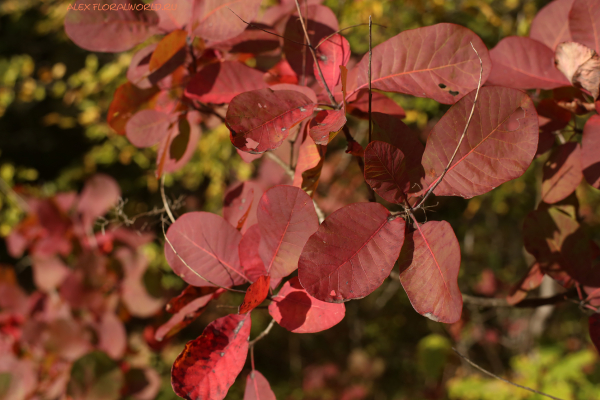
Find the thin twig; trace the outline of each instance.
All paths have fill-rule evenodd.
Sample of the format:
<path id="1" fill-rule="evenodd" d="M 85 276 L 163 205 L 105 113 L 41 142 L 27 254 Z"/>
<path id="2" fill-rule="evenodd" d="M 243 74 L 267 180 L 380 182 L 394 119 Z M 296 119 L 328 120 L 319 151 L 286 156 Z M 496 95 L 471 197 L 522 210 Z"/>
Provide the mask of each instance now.
<path id="1" fill-rule="evenodd" d="M 372 17 L 370 14 L 369 19 L 369 48 L 368 71 L 368 79 L 369 83 L 368 90 L 368 118 L 369 122 L 368 131 L 368 143 L 371 143 L 372 139 Z"/>
<path id="2" fill-rule="evenodd" d="M 275 323 L 275 321 L 273 318 L 271 321 L 264 331 L 259 334 L 256 338 L 249 342 L 249 345 L 252 349 L 256 342 L 257 342 L 262 339 L 267 335 L 268 335 L 270 331 L 273 327 Z"/>
<path id="3" fill-rule="evenodd" d="M 533 308 L 556 304 L 567 300 L 575 298 L 577 294 L 575 290 L 570 290 L 550 297 L 545 297 L 525 299 L 515 304 L 509 304 L 504 298 L 488 298 L 473 296 L 465 294 L 462 294 L 463 302 L 469 304 L 482 307 L 504 307 L 527 308 Z"/>
<path id="4" fill-rule="evenodd" d="M 165 210 L 172 224 L 176 221 L 172 213 L 167 200 L 164 188 L 165 176 L 164 174 L 161 180 L 160 187 L 160 189 L 161 195 Z"/>
<path id="5" fill-rule="evenodd" d="M 450 168 L 452 163 L 454 160 L 465 137 L 474 113 L 478 97 L 482 82 L 483 66 L 482 60 L 477 51 L 470 41 L 471 46 L 477 55 L 480 63 L 480 71 L 479 80 L 472 108 L 465 126 L 464 130 L 456 147 L 452 156 L 443 172 L 433 185 L 428 189 L 423 198 L 416 207 L 412 209 L 418 209 L 424 204 L 427 199 L 442 181 L 446 174 Z"/>
<path id="6" fill-rule="evenodd" d="M 475 363 L 459 352 L 456 348 L 452 347 L 452 350 L 469 364 L 478 370 L 492 377 L 514 386 L 531 392 L 540 395 L 556 400 L 564 400 L 550 395 L 528 387 L 517 384 L 513 382 L 507 380 L 483 368 Z"/>
<path id="7" fill-rule="evenodd" d="M 322 44 L 337 34 L 349 29 L 361 26 L 365 26 L 370 25 L 367 23 L 362 23 L 354 25 L 353 25 L 339 30 L 329 35 L 320 41 L 320 43 L 315 46 L 315 50 L 316 49 Z M 387 26 L 381 25 L 376 23 L 372 23 L 372 25 L 375 25 L 383 28 L 387 28 Z"/>

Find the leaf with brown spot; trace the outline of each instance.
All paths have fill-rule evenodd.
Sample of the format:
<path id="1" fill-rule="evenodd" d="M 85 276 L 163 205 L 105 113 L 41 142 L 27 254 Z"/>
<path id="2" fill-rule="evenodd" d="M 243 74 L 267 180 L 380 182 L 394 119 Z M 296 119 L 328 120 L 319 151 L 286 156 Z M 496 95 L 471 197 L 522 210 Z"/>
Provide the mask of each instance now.
<path id="1" fill-rule="evenodd" d="M 249 286 L 247 290 L 243 301 L 239 308 L 239 314 L 245 314 L 249 312 L 255 308 L 263 302 L 266 298 L 269 292 L 270 284 L 270 276 L 264 275 L 259 277 L 256 281 Z"/>

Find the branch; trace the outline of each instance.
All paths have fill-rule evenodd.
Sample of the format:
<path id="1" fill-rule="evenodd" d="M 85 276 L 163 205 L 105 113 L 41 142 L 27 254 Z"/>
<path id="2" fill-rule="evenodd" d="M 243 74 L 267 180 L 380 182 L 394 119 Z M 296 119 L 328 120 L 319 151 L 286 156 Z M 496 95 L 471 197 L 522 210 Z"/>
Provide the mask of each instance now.
<path id="1" fill-rule="evenodd" d="M 539 395 L 547 397 L 551 399 L 558 400 L 563 400 L 558 398 L 531 388 L 514 383 L 496 375 L 491 372 L 486 370 L 469 359 L 458 351 L 456 348 L 452 347 L 452 350 L 469 364 L 478 370 L 492 377 L 514 386 L 531 392 Z"/>
<path id="2" fill-rule="evenodd" d="M 423 198 L 416 207 L 412 209 L 418 209 L 424 204 L 426 200 L 442 181 L 449 169 L 456 156 L 461 145 L 466 135 L 469 126 L 473 117 L 478 97 L 482 82 L 483 66 L 482 60 L 477 51 L 470 41 L 471 46 L 477 55 L 480 63 L 480 69 L 479 80 L 475 97 L 472 108 L 463 132 L 457 145 L 452 156 L 443 172 L 434 184 L 428 189 Z"/>
<path id="3" fill-rule="evenodd" d="M 573 289 L 568 291 L 561 293 L 551 297 L 545 297 L 525 299 L 513 305 L 509 304 L 504 298 L 488 298 L 480 297 L 464 294 L 462 294 L 463 300 L 464 303 L 482 307 L 504 307 L 527 308 L 534 308 L 549 305 L 553 305 L 576 297 L 577 295 L 576 290 Z"/>
<path id="4" fill-rule="evenodd" d="M 249 342 L 249 347 L 252 349 L 256 342 L 257 342 L 262 339 L 267 335 L 268 335 L 270 331 L 274 325 L 275 324 L 275 320 L 273 318 L 271 321 L 264 331 L 259 334 L 256 338 Z"/>

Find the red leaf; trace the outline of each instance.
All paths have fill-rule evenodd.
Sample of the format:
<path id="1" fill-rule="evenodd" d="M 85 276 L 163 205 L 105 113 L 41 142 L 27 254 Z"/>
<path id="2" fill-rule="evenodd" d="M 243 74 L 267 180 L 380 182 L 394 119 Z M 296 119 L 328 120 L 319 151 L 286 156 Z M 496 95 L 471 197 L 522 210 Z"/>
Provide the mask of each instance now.
<path id="1" fill-rule="evenodd" d="M 325 40 L 320 42 L 316 52 L 319 65 L 328 88 L 332 91 L 335 86 L 339 84 L 341 74 L 339 66 L 344 66 L 348 63 L 350 56 L 350 46 L 347 40 L 339 34 L 335 35 Z M 313 72 L 319 83 L 323 88 L 323 83 L 318 72 L 317 65 L 313 60 Z"/>
<path id="2" fill-rule="evenodd" d="M 126 131 L 125 127 L 128 120 L 141 109 L 149 108 L 151 99 L 155 97 L 158 92 L 158 88 L 140 89 L 131 82 L 127 82 L 117 88 L 107 113 L 107 122 L 118 134 L 125 135 Z"/>
<path id="3" fill-rule="evenodd" d="M 81 193 L 78 205 L 77 210 L 81 215 L 83 226 L 91 228 L 97 218 L 104 215 L 110 208 L 116 204 L 121 195 L 120 189 L 117 183 L 112 177 L 102 174 L 97 174 L 87 180 Z"/>
<path id="4" fill-rule="evenodd" d="M 390 144 L 401 150 L 405 156 L 406 162 L 411 168 L 420 167 L 424 149 L 424 147 L 419 139 L 417 134 L 413 131 L 396 116 L 375 112 L 372 114 L 373 124 L 373 140 L 383 141 Z"/>
<path id="5" fill-rule="evenodd" d="M 244 234 L 239 245 L 239 251 L 240 261 L 245 274 L 251 282 L 255 282 L 259 278 L 267 273 L 263 262 L 259 255 L 260 231 L 258 224 L 253 224 Z"/>
<path id="6" fill-rule="evenodd" d="M 569 25 L 571 36 L 573 41 L 583 44 L 600 54 L 600 3 L 595 0 L 575 0 L 569 14 Z"/>
<path id="7" fill-rule="evenodd" d="M 270 276 L 264 275 L 259 277 L 256 281 L 249 286 L 247 290 L 242 303 L 239 308 L 239 314 L 245 314 L 249 312 L 255 308 L 259 305 L 265 300 L 269 293 L 270 285 Z"/>
<path id="8" fill-rule="evenodd" d="M 310 237 L 303 250 L 298 265 L 300 282 L 309 294 L 320 300 L 337 303 L 366 296 L 378 288 L 389 274 L 400 252 L 404 239 L 405 223 L 402 218 L 390 219 L 390 212 L 379 203 L 354 203 L 338 210 L 327 217 L 315 234 Z"/>
<path id="9" fill-rule="evenodd" d="M 318 101 L 317 96 L 312 88 L 305 86 L 300 86 L 295 84 L 285 83 L 279 83 L 271 86 L 269 88 L 275 91 L 282 90 L 294 90 L 299 92 L 303 94 L 316 104 Z"/>
<path id="10" fill-rule="evenodd" d="M 321 145 L 327 145 L 337 134 L 343 128 L 347 121 L 345 114 L 345 110 L 322 110 L 312 119 L 309 125 L 310 129 L 310 135 L 316 144 Z"/>
<path id="11" fill-rule="evenodd" d="M 211 300 L 215 299 L 221 295 L 222 289 L 220 289 L 214 293 L 209 294 L 196 298 L 188 303 L 180 309 L 164 324 L 157 329 L 155 333 L 155 340 L 160 341 L 170 338 L 197 319 L 207 308 Z"/>
<path id="12" fill-rule="evenodd" d="M 600 314 L 596 313 L 591 315 L 589 319 L 589 331 L 591 339 L 595 346 L 598 352 L 600 352 Z"/>
<path id="13" fill-rule="evenodd" d="M 372 101 L 371 103 L 372 113 L 376 112 L 400 118 L 405 118 L 405 111 L 393 100 L 381 93 L 377 92 L 372 92 Z M 356 99 L 348 103 L 347 108 L 348 113 L 363 119 L 368 119 L 368 103 L 369 99 L 368 94 L 368 90 L 363 89 L 358 92 Z"/>
<path id="14" fill-rule="evenodd" d="M 250 226 L 254 225 L 257 221 L 256 212 L 261 196 L 262 198 L 263 190 L 259 185 L 251 181 L 248 181 L 239 183 L 227 190 L 224 200 L 223 211 L 223 216 L 232 226 L 237 227 L 246 214 L 246 219 L 241 230 L 242 233 L 246 232 Z"/>
<path id="15" fill-rule="evenodd" d="M 165 113 L 151 109 L 139 111 L 127 121 L 126 128 L 127 137 L 134 146 L 141 148 L 150 147 L 158 143 L 168 135 L 168 131 L 171 121 L 171 117 Z"/>
<path id="16" fill-rule="evenodd" d="M 256 16 L 260 7 L 261 0 L 194 0 L 191 27 L 195 36 L 210 40 L 221 41 L 235 37 L 246 29 L 247 25 L 239 19 L 251 22 Z"/>
<path id="17" fill-rule="evenodd" d="M 188 400 L 199 400 L 203 399 L 222 400 L 242 369 L 246 360 L 248 348 L 248 339 L 250 334 L 251 320 L 248 315 L 228 315 L 212 322 L 197 339 L 187 343 L 183 351 L 174 362 L 172 370 L 172 386 L 177 395 Z"/>
<path id="18" fill-rule="evenodd" d="M 181 216 L 170 226 L 167 232 L 167 237 L 179 255 L 190 266 L 190 271 L 173 251 L 168 243 L 165 243 L 165 256 L 171 267 L 180 277 L 190 285 L 202 287 L 207 286 L 215 286 L 200 277 L 207 279 L 218 285 L 228 287 L 238 285 L 247 281 L 240 265 L 238 247 L 242 234 L 219 216 L 211 213 L 203 212 L 191 212 Z"/>
<path id="19" fill-rule="evenodd" d="M 457 281 L 461 257 L 459 243 L 449 223 L 445 221 L 431 221 L 419 226 L 418 230 L 408 235 L 399 258 L 400 272 L 400 281 L 409 298 L 410 302 L 418 313 L 427 317 L 436 322 L 453 323 L 459 320 L 462 312 L 462 298 Z"/>
<path id="20" fill-rule="evenodd" d="M 566 127 L 572 118 L 572 114 L 557 104 L 556 100 L 552 99 L 542 99 L 535 108 L 538 114 L 539 126 L 542 131 L 552 135 L 554 139 L 552 132 L 560 130 Z M 551 144 L 555 143 L 553 139 Z"/>
<path id="21" fill-rule="evenodd" d="M 588 47 L 576 42 L 566 42 L 560 44 L 557 48 L 555 56 L 555 62 L 557 67 L 574 86 L 584 89 L 590 93 L 594 99 L 597 99 L 600 93 L 600 58 L 596 52 Z"/>
<path id="22" fill-rule="evenodd" d="M 404 93 L 420 97 L 428 97 L 445 104 L 453 104 L 477 87 L 480 70 L 479 59 L 471 47 L 470 42 L 475 46 L 483 62 L 483 82 L 485 82 L 490 72 L 491 64 L 486 46 L 477 35 L 470 30 L 458 25 L 445 23 L 405 31 L 375 47 L 372 56 L 372 88 L 384 91 Z M 368 87 L 368 54 L 356 66 L 358 72 L 356 90 Z"/>
<path id="23" fill-rule="evenodd" d="M 185 31 L 181 30 L 175 30 L 170 33 L 161 39 L 153 53 L 149 61 L 149 71 L 151 72 L 155 71 L 177 56 L 180 60 L 179 66 L 185 61 L 187 35 Z M 181 53 L 182 57 L 177 55 Z"/>
<path id="24" fill-rule="evenodd" d="M 553 62 L 554 54 L 552 50 L 538 41 L 524 37 L 511 36 L 503 39 L 489 52 L 493 67 L 486 84 L 509 87 L 519 89 L 552 89 L 564 86 L 569 86 L 570 82 L 556 69 Z"/>
<path id="25" fill-rule="evenodd" d="M 316 105 L 306 96 L 296 91 L 286 90 L 276 91 L 266 88 L 243 93 L 233 98 L 227 111 L 226 123 L 231 132 L 231 140 L 234 146 L 244 151 L 256 154 L 279 147 L 288 134 L 290 129 L 305 119 L 311 116 Z"/>
<path id="26" fill-rule="evenodd" d="M 537 288 L 541 285 L 544 275 L 540 268 L 540 264 L 535 263 L 529 270 L 525 276 L 511 289 L 510 294 L 506 299 L 509 305 L 515 305 L 527 297 L 527 293 Z"/>
<path id="27" fill-rule="evenodd" d="M 569 28 L 569 23 L 568 16 L 574 0 L 554 0 L 539 10 L 531 23 L 529 37 L 538 41 L 544 44 L 552 50 L 555 50 L 559 43 L 572 40 Z"/>
<path id="28" fill-rule="evenodd" d="M 279 325 L 292 332 L 297 333 L 314 333 L 329 329 L 339 323 L 345 316 L 345 304 L 328 303 L 317 299 L 309 295 L 301 286 L 298 277 L 294 277 L 285 283 L 277 295 L 273 296 L 273 300 L 269 307 L 269 313 Z"/>
<path id="29" fill-rule="evenodd" d="M 573 142 L 568 142 L 558 147 L 550 156 L 543 169 L 543 177 L 541 193 L 542 199 L 545 203 L 552 204 L 561 201 L 573 193 L 581 181 L 583 177 L 581 162 L 581 157 L 580 144 Z"/>
<path id="30" fill-rule="evenodd" d="M 68 37 L 80 47 L 90 51 L 101 52 L 122 52 L 130 49 L 136 45 L 143 42 L 151 36 L 157 33 L 158 17 L 154 11 L 134 11 L 130 8 L 135 8 L 139 3 L 132 4 L 127 0 L 105 0 L 101 3 L 94 0 L 77 0 L 68 11 L 65 17 L 65 31 Z M 114 7 L 115 11 L 108 9 Z"/>
<path id="31" fill-rule="evenodd" d="M 538 118 L 532 101 L 523 91 L 500 87 L 482 87 L 472 120 L 466 135 L 448 172 L 434 193 L 441 196 L 455 195 L 468 198 L 485 193 L 512 179 L 521 176 L 530 165 L 538 147 Z M 425 172 L 424 188 L 431 187 L 443 172 L 459 141 L 472 108 L 475 93 L 473 92 L 452 107 L 440 120 L 429 135 L 422 162 Z"/>
<path id="32" fill-rule="evenodd" d="M 315 144 L 314 140 L 308 135 L 306 130 L 304 130 L 304 139 L 300 147 L 295 169 L 294 176 L 293 185 L 300 188 L 312 197 L 316 189 L 317 189 L 323 165 L 327 147 L 325 146 Z"/>
<path id="33" fill-rule="evenodd" d="M 588 183 L 598 189 L 600 189 L 600 152 L 597 150 L 600 149 L 600 116 L 594 114 L 586 123 L 583 130 L 581 156 L 581 162 L 584 176 Z"/>
<path id="34" fill-rule="evenodd" d="M 345 152 L 354 156 L 361 157 L 365 157 L 365 150 L 359 143 L 354 140 L 349 140 L 348 143 L 347 148 Z"/>
<path id="35" fill-rule="evenodd" d="M 192 78 L 185 91 L 186 96 L 204 103 L 229 103 L 237 94 L 268 87 L 263 80 L 264 73 L 256 69 L 251 68 L 240 62 L 234 61 L 227 61 L 220 63 L 212 63 L 206 66 L 196 74 Z"/>
<path id="36" fill-rule="evenodd" d="M 248 376 L 246 382 L 246 386 L 243 400 L 276 400 L 275 394 L 273 392 L 268 382 L 264 376 L 256 370 L 252 370 Z"/>
<path id="37" fill-rule="evenodd" d="M 297 86 L 298 82 L 298 77 L 297 75 L 286 60 L 283 59 L 265 73 L 264 78 L 265 82 L 270 85 L 279 84 L 288 84 L 292 85 Z M 304 86 L 301 88 L 305 88 Z M 316 98 L 314 101 L 316 102 Z"/>
<path id="38" fill-rule="evenodd" d="M 365 151 L 365 163 L 364 174 L 366 182 L 374 189 L 376 193 L 389 202 L 400 204 L 406 199 L 403 194 L 411 189 L 411 183 L 408 175 L 406 162 L 404 162 L 404 154 L 399 149 L 388 143 L 379 141 L 372 141 L 367 147 Z"/>
<path id="39" fill-rule="evenodd" d="M 317 229 L 319 224 L 317 215 L 310 197 L 299 188 L 285 185 L 279 185 L 267 191 L 261 199 L 257 212 L 261 238 L 259 249 L 259 253 L 269 275 L 274 279 L 283 278 L 297 269 L 300 255 L 304 246 L 308 239 Z"/>
<path id="40" fill-rule="evenodd" d="M 218 289 L 215 287 L 205 287 L 201 288 L 190 285 L 188 285 L 179 295 L 171 299 L 164 310 L 172 314 L 178 313 L 180 311 L 189 304 L 200 297 L 203 297 L 213 293 Z"/>

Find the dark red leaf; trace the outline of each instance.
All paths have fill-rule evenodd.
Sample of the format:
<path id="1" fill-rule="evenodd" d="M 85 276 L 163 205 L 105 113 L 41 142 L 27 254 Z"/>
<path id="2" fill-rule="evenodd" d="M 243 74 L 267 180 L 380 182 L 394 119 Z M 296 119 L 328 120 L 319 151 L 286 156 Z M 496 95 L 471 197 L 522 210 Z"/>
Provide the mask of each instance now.
<path id="1" fill-rule="evenodd" d="M 554 0 L 539 10 L 532 22 L 530 30 L 529 37 L 538 41 L 544 44 L 552 50 L 555 50 L 559 43 L 571 41 L 568 16 L 574 0 Z"/>
<path id="2" fill-rule="evenodd" d="M 165 323 L 157 329 L 154 336 L 156 341 L 162 341 L 173 336 L 197 319 L 207 308 L 211 300 L 218 298 L 223 290 L 224 289 L 219 289 L 214 293 L 206 294 L 191 301 L 180 309 Z"/>
<path id="3" fill-rule="evenodd" d="M 310 237 L 303 250 L 298 265 L 298 276 L 302 285 L 310 295 L 327 302 L 340 302 L 365 297 L 379 287 L 391 271 L 398 256 L 404 240 L 405 223 L 402 218 L 391 219 L 389 211 L 379 203 L 354 203 L 338 210 L 327 217 L 315 234 Z"/>
<path id="4" fill-rule="evenodd" d="M 573 42 L 560 43 L 557 48 L 555 56 L 555 62 L 557 67 L 574 86 L 584 89 L 590 93 L 594 99 L 597 99 L 600 93 L 600 56 L 592 49 L 579 43 Z"/>
<path id="5" fill-rule="evenodd" d="M 542 199 L 545 203 L 552 204 L 561 201 L 573 193 L 581 181 L 583 177 L 581 162 L 581 148 L 579 144 L 574 142 L 568 142 L 558 147 L 550 156 L 544 166 L 541 194 Z"/>
<path id="6" fill-rule="evenodd" d="M 304 246 L 308 239 L 317 229 L 319 225 L 318 218 L 311 198 L 299 188 L 285 185 L 278 185 L 264 193 L 259 204 L 257 212 L 261 238 L 259 248 L 259 253 L 269 275 L 274 279 L 282 278 L 293 272 L 298 266 L 298 260 Z"/>
<path id="7" fill-rule="evenodd" d="M 226 123 L 231 132 L 231 140 L 234 146 L 244 151 L 256 154 L 279 147 L 288 135 L 291 128 L 310 116 L 316 106 L 308 97 L 296 91 L 286 90 L 276 91 L 266 88 L 243 93 L 233 98 L 227 111 Z"/>
<path id="8" fill-rule="evenodd" d="M 140 110 L 148 108 L 151 106 L 150 102 L 159 92 L 158 88 L 140 89 L 131 82 L 127 82 L 117 88 L 107 113 L 107 122 L 119 135 L 126 135 L 126 123 L 134 114 Z"/>
<path id="9" fill-rule="evenodd" d="M 589 118 L 584 127 L 582 139 L 581 160 L 584 175 L 588 183 L 598 189 L 600 189 L 600 116 L 594 115 Z"/>
<path id="10" fill-rule="evenodd" d="M 418 313 L 427 317 L 436 322 L 453 323 L 459 320 L 462 312 L 462 297 L 457 281 L 461 257 L 459 243 L 449 223 L 445 221 L 430 221 L 418 227 L 418 230 L 408 235 L 399 257 L 400 273 L 400 281 L 414 308 Z"/>
<path id="11" fill-rule="evenodd" d="M 238 94 L 267 87 L 267 85 L 263 80 L 263 72 L 236 61 L 226 61 L 221 63 L 212 63 L 206 66 L 196 74 L 192 78 L 185 91 L 186 96 L 204 103 L 228 103 Z"/>
<path id="12" fill-rule="evenodd" d="M 239 183 L 227 190 L 224 200 L 223 211 L 223 216 L 232 226 L 237 227 L 246 214 L 246 219 L 241 230 L 242 233 L 246 232 L 250 226 L 254 225 L 257 221 L 256 212 L 260 199 L 263 194 L 263 190 L 256 182 L 248 181 Z"/>
<path id="13" fill-rule="evenodd" d="M 377 92 L 372 92 L 372 101 L 371 103 L 372 113 L 376 112 L 400 118 L 405 118 L 405 111 L 393 100 L 381 93 Z M 369 102 L 368 90 L 363 89 L 358 92 L 356 99 L 348 103 L 347 108 L 348 113 L 363 119 L 368 119 L 368 100 Z"/>
<path id="14" fill-rule="evenodd" d="M 215 214 L 204 212 L 191 212 L 181 216 L 170 226 L 167 232 L 167 237 L 181 258 L 187 263 L 191 270 L 187 267 L 173 251 L 168 243 L 165 243 L 165 255 L 169 264 L 178 275 L 190 285 L 202 287 L 207 286 L 215 286 L 204 280 L 207 279 L 218 285 L 228 287 L 238 285 L 247 281 L 240 265 L 238 250 L 239 243 L 241 239 L 241 233 L 219 216 Z"/>
<path id="15" fill-rule="evenodd" d="M 560 130 L 566 127 L 572 118 L 572 114 L 567 110 L 559 106 L 555 100 L 551 99 L 542 99 L 536 107 L 538 115 L 539 125 L 541 131 L 550 135 L 554 138 L 553 132 Z M 554 143 L 553 139 L 550 145 Z M 546 151 L 550 149 L 547 147 Z M 538 148 L 538 154 L 540 152 Z"/>
<path id="16" fill-rule="evenodd" d="M 172 119 L 168 114 L 151 109 L 147 109 L 138 112 L 127 121 L 126 128 L 127 137 L 134 146 L 141 148 L 150 147 L 158 143 L 165 138 L 168 134 L 169 127 Z"/>
<path id="17" fill-rule="evenodd" d="M 300 284 L 298 277 L 294 277 L 285 283 L 277 295 L 273 296 L 273 300 L 269 307 L 269 313 L 279 325 L 292 332 L 297 333 L 314 333 L 329 329 L 339 323 L 345 317 L 345 304 L 328 303 L 317 299 L 309 295 Z"/>
<path id="18" fill-rule="evenodd" d="M 143 11 L 143 3 L 131 2 L 127 0 L 104 0 L 100 2 L 93 0 L 77 0 L 68 11 L 65 17 L 65 31 L 71 40 L 80 47 L 90 51 L 101 52 L 122 52 L 130 49 L 158 32 L 158 15 L 152 10 Z M 132 11 L 140 4 L 142 11 Z"/>
<path id="19" fill-rule="evenodd" d="M 514 305 L 525 299 L 528 293 L 529 292 L 537 288 L 541 285 L 544 275 L 540 268 L 539 264 L 535 263 L 529 270 L 525 276 L 512 288 L 509 295 L 506 299 L 509 305 Z"/>
<path id="20" fill-rule="evenodd" d="M 248 376 L 246 382 L 246 386 L 243 400 L 277 400 L 268 382 L 264 376 L 259 372 L 253 369 Z"/>
<path id="21" fill-rule="evenodd" d="M 389 202 L 400 204 L 405 200 L 404 193 L 411 189 L 411 184 L 407 169 L 406 161 L 404 163 L 404 154 L 399 149 L 392 145 L 381 141 L 372 141 L 367 147 L 365 151 L 365 163 L 364 174 L 366 182 L 374 189 L 376 193 Z"/>
<path id="22" fill-rule="evenodd" d="M 348 63 L 350 56 L 350 46 L 347 40 L 338 33 L 333 36 L 320 42 L 316 52 L 319 65 L 328 88 L 332 91 L 335 86 L 339 84 L 341 74 L 339 66 L 344 66 Z M 325 87 L 318 73 L 317 64 L 313 62 L 313 72 L 319 83 L 322 87 Z"/>
<path id="23" fill-rule="evenodd" d="M 591 315 L 589 319 L 589 331 L 591 339 L 596 348 L 599 353 L 600 351 L 600 314 L 596 313 Z"/>
<path id="24" fill-rule="evenodd" d="M 359 143 L 354 140 L 349 140 L 348 143 L 347 148 L 345 152 L 354 156 L 361 157 L 365 157 L 365 150 Z"/>
<path id="25" fill-rule="evenodd" d="M 154 72 L 178 55 L 178 53 L 182 53 L 184 57 L 179 57 L 181 62 L 179 64 L 183 63 L 185 60 L 187 36 L 186 32 L 182 30 L 175 30 L 164 37 L 158 44 L 149 61 L 149 71 Z"/>
<path id="26" fill-rule="evenodd" d="M 372 88 L 390 92 L 398 92 L 421 97 L 428 97 L 445 104 L 453 104 L 477 87 L 480 70 L 479 59 L 471 47 L 470 42 L 475 46 L 483 62 L 483 82 L 485 82 L 490 72 L 491 64 L 486 46 L 477 35 L 470 30 L 458 25 L 447 23 L 439 24 L 405 31 L 377 46 L 373 49 L 372 62 Z M 356 90 L 368 87 L 368 54 L 355 66 L 358 71 Z"/>
<path id="27" fill-rule="evenodd" d="M 269 293 L 270 285 L 270 276 L 264 275 L 259 277 L 256 281 L 249 286 L 247 290 L 242 303 L 239 308 L 239 314 L 245 314 L 249 312 L 255 308 L 259 305 L 265 300 Z"/>
<path id="28" fill-rule="evenodd" d="M 194 0 L 192 12 L 191 26 L 194 35 L 209 40 L 220 41 L 232 38 L 236 36 L 246 29 L 247 25 L 239 19 L 250 22 L 255 18 L 260 8 L 261 0 Z"/>
<path id="29" fill-rule="evenodd" d="M 97 218 L 104 215 L 112 207 L 116 204 L 121 195 L 120 189 L 116 181 L 110 176 L 102 174 L 97 174 L 87 180 L 79 198 L 77 210 L 81 216 L 83 225 L 91 228 Z"/>
<path id="30" fill-rule="evenodd" d="M 420 167 L 423 154 L 425 149 L 419 139 L 417 133 L 411 130 L 407 125 L 402 122 L 400 117 L 375 112 L 372 114 L 373 124 L 373 140 L 383 141 L 396 147 L 402 151 L 405 156 L 407 164 L 411 166 L 411 168 Z"/>
<path id="31" fill-rule="evenodd" d="M 205 399 L 222 400 L 242 369 L 246 360 L 248 348 L 248 339 L 250 334 L 251 320 L 248 315 L 228 315 L 214 321 L 206 327 L 201 336 L 194 340 L 187 343 L 184 350 L 176 359 L 172 369 L 172 386 L 177 395 L 188 400 L 200 400 Z"/>
<path id="32" fill-rule="evenodd" d="M 514 89 L 499 87 L 482 87 L 480 93 L 471 123 L 451 167 L 434 193 L 441 196 L 453 195 L 468 198 L 485 193 L 512 179 L 521 176 L 530 165 L 538 147 L 538 118 L 532 101 L 524 92 Z M 429 136 L 422 161 L 425 172 L 424 190 L 435 183 L 447 165 L 459 141 L 472 108 L 475 92 L 471 92 L 447 112 L 435 126 Z"/>
<path id="33" fill-rule="evenodd" d="M 321 145 L 327 145 L 341 130 L 347 122 L 345 112 L 342 108 L 341 110 L 322 110 L 312 119 L 309 125 L 310 131 L 310 135 L 316 144 Z"/>
<path id="34" fill-rule="evenodd" d="M 595 0 L 575 0 L 569 14 L 569 25 L 572 41 L 580 43 L 600 53 L 600 3 Z"/>

